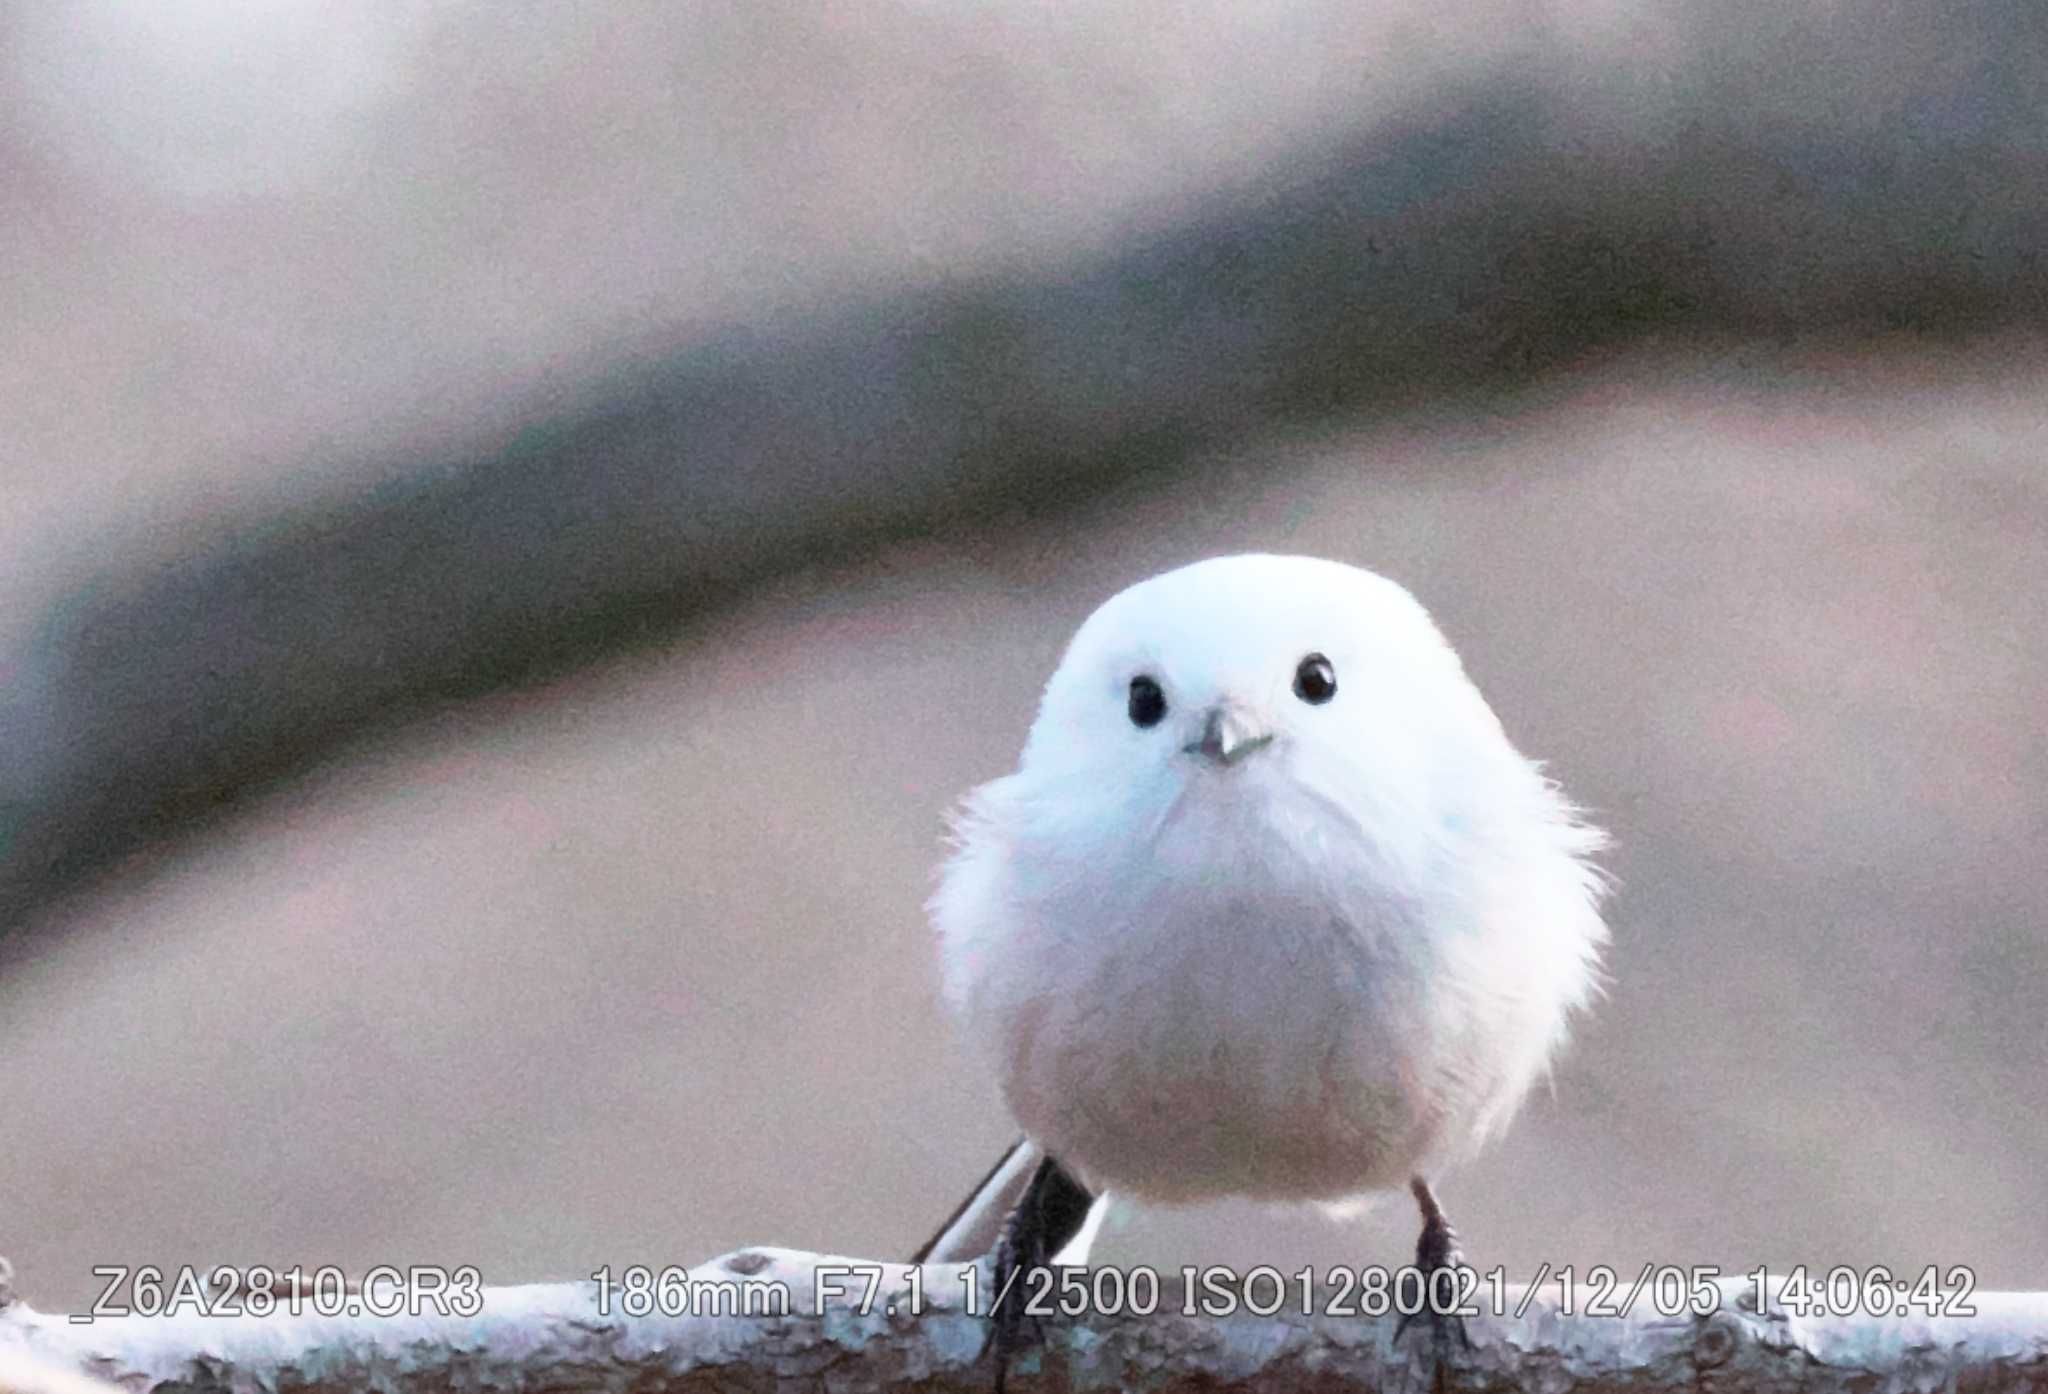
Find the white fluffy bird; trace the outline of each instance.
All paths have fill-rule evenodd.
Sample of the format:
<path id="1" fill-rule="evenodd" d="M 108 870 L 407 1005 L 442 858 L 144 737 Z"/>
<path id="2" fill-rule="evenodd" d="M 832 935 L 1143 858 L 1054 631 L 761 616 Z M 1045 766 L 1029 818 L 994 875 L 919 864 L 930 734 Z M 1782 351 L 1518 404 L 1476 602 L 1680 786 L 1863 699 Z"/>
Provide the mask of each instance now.
<path id="1" fill-rule="evenodd" d="M 986 1057 L 1025 1137 L 918 1259 L 958 1259 L 990 1247 L 993 1218 L 1009 1209 L 998 1264 L 1039 1264 L 1075 1239 L 1097 1194 L 1173 1204 L 1231 1197 L 1339 1202 L 1409 1184 L 1423 1208 L 1422 1267 L 1459 1263 L 1454 1237 L 1424 1179 L 1500 1132 L 1563 1042 L 1570 1019 L 1597 990 L 1602 878 L 1587 859 L 1604 840 L 1514 746 L 1423 608 L 1395 582 L 1346 564 L 1297 556 L 1239 555 L 1203 561 L 1147 579 L 1109 599 L 1078 630 L 1049 682 L 1016 771 L 968 794 L 932 906 L 949 1004 Z"/>

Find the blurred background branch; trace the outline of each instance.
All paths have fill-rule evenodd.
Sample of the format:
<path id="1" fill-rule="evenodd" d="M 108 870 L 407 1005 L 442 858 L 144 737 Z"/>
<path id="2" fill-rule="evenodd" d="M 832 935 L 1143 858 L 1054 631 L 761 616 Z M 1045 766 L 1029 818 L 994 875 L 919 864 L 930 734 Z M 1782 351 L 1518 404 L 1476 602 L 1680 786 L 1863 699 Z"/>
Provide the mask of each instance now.
<path id="1" fill-rule="evenodd" d="M 1361 119 L 1333 109 L 1242 167 L 1187 179 L 1108 237 L 1032 260 L 970 255 L 940 274 L 812 284 L 795 304 L 598 352 L 423 446 L 331 439 L 316 448 L 357 457 L 319 497 L 214 498 L 188 543 L 169 556 L 72 537 L 68 558 L 16 592 L 46 597 L 0 632 L 0 928 L 148 841 L 178 837 L 353 733 L 445 700 L 540 677 L 655 638 L 786 568 L 865 555 L 883 540 L 1065 509 L 1136 473 L 1167 489 L 1192 448 L 1313 419 L 1525 385 L 1596 348 L 1675 335 L 1735 343 L 1900 332 L 1949 336 L 2042 325 L 2048 304 L 2048 51 L 2035 7 L 1981 2 L 1940 8 L 1741 5 L 1640 10 L 1634 42 L 1591 43 L 1563 17 Z M 1238 77 L 1222 47 L 1173 81 L 1196 89 Z"/>

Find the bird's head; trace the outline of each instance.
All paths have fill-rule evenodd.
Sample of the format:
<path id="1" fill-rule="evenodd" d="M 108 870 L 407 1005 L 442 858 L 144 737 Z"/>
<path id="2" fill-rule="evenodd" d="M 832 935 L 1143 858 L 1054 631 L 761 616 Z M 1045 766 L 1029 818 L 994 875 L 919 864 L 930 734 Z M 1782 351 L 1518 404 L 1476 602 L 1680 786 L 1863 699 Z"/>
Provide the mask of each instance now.
<path id="1" fill-rule="evenodd" d="M 1106 601 L 1078 630 L 1047 687 L 1019 768 L 1023 779 L 1069 790 L 1091 789 L 1126 806 L 1193 801 L 1232 805 L 1304 795 L 1323 811 L 1368 830 L 1375 820 L 1430 818 L 1467 759 L 1481 761 L 1506 748 L 1499 727 L 1424 609 L 1397 583 L 1349 565 L 1307 557 L 1249 554 L 1208 559 L 1142 581 Z"/>

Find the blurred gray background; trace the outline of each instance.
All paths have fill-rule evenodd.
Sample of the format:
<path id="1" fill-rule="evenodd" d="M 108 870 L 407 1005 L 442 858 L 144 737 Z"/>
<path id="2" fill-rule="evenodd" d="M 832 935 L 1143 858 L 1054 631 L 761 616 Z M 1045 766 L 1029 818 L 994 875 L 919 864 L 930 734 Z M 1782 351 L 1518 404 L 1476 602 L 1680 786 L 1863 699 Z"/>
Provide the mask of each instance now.
<path id="1" fill-rule="evenodd" d="M 0 17 L 0 1248 L 39 1307 L 85 1304 L 96 1263 L 476 1263 L 494 1284 L 701 1259 L 750 1242 L 899 1258 L 920 1241 L 1011 1136 L 1001 1105 L 941 1016 L 922 905 L 951 800 L 1010 766 L 1062 641 L 1100 598 L 1162 567 L 1230 549 L 1307 550 L 1390 573 L 1434 610 L 1515 738 L 1617 835 L 1612 994 L 1505 1144 L 1443 1188 L 1478 1263 L 1973 1265 L 1986 1286 L 2048 1287 L 2048 736 L 2048 268 L 2048 21 L 2032 3 L 1392 3 L 347 5 L 15 0 Z M 1414 1242 L 1405 1201 L 1351 1223 L 1239 1207 L 1134 1216 L 1106 1237 L 1105 1262 L 1397 1263 Z"/>

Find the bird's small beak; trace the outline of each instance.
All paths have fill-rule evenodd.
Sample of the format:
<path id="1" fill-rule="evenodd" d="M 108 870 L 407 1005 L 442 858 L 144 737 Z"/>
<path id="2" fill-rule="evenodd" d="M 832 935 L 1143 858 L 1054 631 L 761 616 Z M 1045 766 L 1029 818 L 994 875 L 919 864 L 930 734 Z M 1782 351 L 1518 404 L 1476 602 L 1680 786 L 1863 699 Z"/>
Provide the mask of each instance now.
<path id="1" fill-rule="evenodd" d="M 1201 738 L 1184 746 L 1184 751 L 1223 766 L 1230 766 L 1273 741 L 1272 732 L 1262 729 L 1241 710 L 1231 705 L 1220 705 L 1207 712 Z"/>

